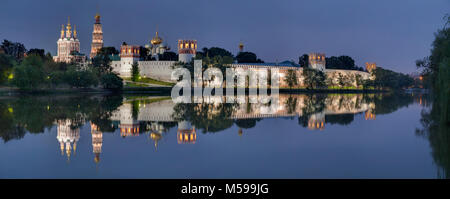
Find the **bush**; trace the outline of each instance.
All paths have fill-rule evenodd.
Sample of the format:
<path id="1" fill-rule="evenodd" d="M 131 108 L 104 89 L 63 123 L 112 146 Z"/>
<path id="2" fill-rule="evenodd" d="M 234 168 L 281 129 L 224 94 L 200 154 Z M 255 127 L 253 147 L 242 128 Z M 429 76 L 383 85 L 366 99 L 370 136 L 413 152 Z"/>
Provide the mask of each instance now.
<path id="1" fill-rule="evenodd" d="M 98 80 L 96 76 L 93 72 L 89 71 L 80 71 L 70 70 L 65 73 L 64 77 L 65 81 L 69 86 L 79 88 L 87 88 L 93 86 L 97 86 L 98 84 Z"/>
<path id="2" fill-rule="evenodd" d="M 119 90 L 123 88 L 123 83 L 121 78 L 117 75 L 113 73 L 107 73 L 103 75 L 102 75 L 100 79 L 100 82 L 103 87 L 104 88 L 106 89 Z"/>
<path id="3" fill-rule="evenodd" d="M 42 61 L 40 57 L 32 55 L 32 56 L 27 57 L 21 64 L 14 67 L 14 77 L 12 82 L 13 84 L 21 89 L 34 89 L 38 88 L 42 85 L 41 84 L 45 82 L 45 74 L 42 68 Z"/>

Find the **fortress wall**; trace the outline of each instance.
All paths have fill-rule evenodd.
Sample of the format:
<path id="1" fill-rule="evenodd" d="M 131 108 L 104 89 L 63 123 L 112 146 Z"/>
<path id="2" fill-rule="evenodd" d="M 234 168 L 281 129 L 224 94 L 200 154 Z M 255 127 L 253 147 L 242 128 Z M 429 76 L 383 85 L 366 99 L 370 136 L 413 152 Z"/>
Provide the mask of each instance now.
<path id="1" fill-rule="evenodd" d="M 144 77 L 148 77 L 154 79 L 167 82 L 177 82 L 172 80 L 171 79 L 171 75 L 173 70 L 172 67 L 176 62 L 174 61 L 139 61 L 138 64 L 140 72 L 140 75 Z"/>

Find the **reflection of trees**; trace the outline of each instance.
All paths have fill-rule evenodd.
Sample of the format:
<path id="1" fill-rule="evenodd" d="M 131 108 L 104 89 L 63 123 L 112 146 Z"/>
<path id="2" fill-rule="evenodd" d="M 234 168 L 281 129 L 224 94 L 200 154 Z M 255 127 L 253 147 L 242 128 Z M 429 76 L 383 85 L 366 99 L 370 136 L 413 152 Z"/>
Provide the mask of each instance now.
<path id="1" fill-rule="evenodd" d="M 291 114 L 295 112 L 296 111 L 297 103 L 297 98 L 295 97 L 289 96 L 289 97 L 286 101 L 285 103 L 288 115 L 289 114 Z"/>
<path id="2" fill-rule="evenodd" d="M 320 94 L 309 94 L 304 100 L 304 106 L 302 110 L 303 115 L 298 117 L 298 122 L 301 126 L 306 127 L 308 126 L 308 121 L 310 116 L 315 113 L 323 112 L 325 107 L 325 103 L 326 95 Z"/>
<path id="3" fill-rule="evenodd" d="M 450 123 L 445 117 L 446 114 L 448 114 L 448 110 L 440 108 L 446 103 L 448 103 L 448 99 L 437 97 L 433 101 L 433 105 L 428 109 L 423 110 L 421 114 L 422 117 L 420 121 L 423 127 L 422 129 L 416 129 L 416 134 L 424 137 L 428 139 L 432 150 L 432 154 L 433 158 L 436 163 L 440 168 L 438 171 L 438 177 L 447 179 L 450 178 Z"/>
<path id="4" fill-rule="evenodd" d="M 54 125 L 56 120 L 72 120 L 71 128 L 77 128 L 84 124 L 84 121 L 89 120 L 99 127 L 100 131 L 106 132 L 113 131 L 112 123 L 109 119 L 112 111 L 122 104 L 122 96 L 85 96 L 81 95 L 76 97 L 70 96 L 56 96 L 32 97 L 18 98 L 3 100 L 0 104 L 0 123 L 5 123 L 5 125 L 1 125 L 4 130 L 1 130 L 1 136 L 5 142 L 10 139 L 21 139 L 25 133 L 25 130 L 31 133 L 42 133 L 45 129 L 49 129 Z"/>
<path id="5" fill-rule="evenodd" d="M 354 114 L 340 114 L 338 115 L 325 115 L 325 121 L 326 123 L 335 124 L 347 125 L 351 123 L 354 119 Z"/>
<path id="6" fill-rule="evenodd" d="M 401 93 L 389 93 L 385 94 L 378 94 L 373 97 L 365 97 L 365 101 L 366 100 L 370 102 L 374 102 L 375 104 L 374 114 L 378 115 L 387 114 L 394 112 L 398 109 L 413 103 L 415 101 L 414 100 L 413 96 L 407 94 Z"/>
<path id="7" fill-rule="evenodd" d="M 235 122 L 238 127 L 245 129 L 249 129 L 255 127 L 257 122 L 261 120 L 262 119 L 237 119 Z"/>
<path id="8" fill-rule="evenodd" d="M 174 110 L 173 117 L 175 121 L 189 121 L 197 129 L 201 129 L 204 133 L 209 132 L 217 132 L 228 128 L 233 125 L 233 121 L 230 117 L 234 110 L 235 104 L 226 103 L 218 104 L 202 103 L 198 104 L 192 103 L 180 103 L 175 105 Z"/>
<path id="9" fill-rule="evenodd" d="M 26 132 L 22 126 L 19 126 L 14 123 L 13 113 L 8 110 L 13 110 L 8 108 L 5 104 L 0 102 L 0 126 L 2 127 L 0 130 L 0 137 L 6 142 L 13 139 L 19 139 L 23 138 Z"/>

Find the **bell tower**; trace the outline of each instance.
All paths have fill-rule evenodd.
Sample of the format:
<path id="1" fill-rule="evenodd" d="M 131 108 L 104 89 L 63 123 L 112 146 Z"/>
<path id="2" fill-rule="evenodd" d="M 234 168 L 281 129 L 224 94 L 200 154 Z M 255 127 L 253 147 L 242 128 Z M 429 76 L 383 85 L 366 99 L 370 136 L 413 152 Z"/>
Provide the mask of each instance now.
<path id="1" fill-rule="evenodd" d="M 91 59 L 95 57 L 97 54 L 98 50 L 100 50 L 103 46 L 103 38 L 102 25 L 100 22 L 100 15 L 97 13 L 95 17 L 95 21 L 93 29 L 92 37 L 92 41 L 91 48 L 90 57 Z"/>

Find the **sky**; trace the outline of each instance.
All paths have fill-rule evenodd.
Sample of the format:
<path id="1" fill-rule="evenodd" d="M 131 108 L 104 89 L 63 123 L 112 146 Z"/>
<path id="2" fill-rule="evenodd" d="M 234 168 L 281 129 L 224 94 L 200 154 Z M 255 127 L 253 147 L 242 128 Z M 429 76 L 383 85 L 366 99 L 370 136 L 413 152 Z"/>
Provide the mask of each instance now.
<path id="1" fill-rule="evenodd" d="M 176 51 L 176 43 L 178 39 L 194 39 L 198 41 L 198 47 L 223 47 L 234 54 L 238 53 L 238 43 L 242 42 L 246 51 L 255 52 L 264 62 L 280 62 L 286 60 L 297 60 L 301 54 L 313 52 L 322 52 L 329 56 L 347 55 L 353 57 L 359 66 L 364 66 L 364 62 L 376 62 L 378 66 L 396 71 L 408 73 L 416 72 L 415 61 L 429 55 L 434 33 L 444 25 L 443 17 L 450 12 L 450 0 L 325 0 L 182 0 L 62 0 L 0 0 L 0 38 L 23 43 L 28 48 L 42 48 L 56 55 L 56 42 L 60 34 L 61 24 L 66 24 L 68 15 L 71 19 L 71 23 L 76 25 L 82 53 L 89 54 L 95 13 L 99 12 L 102 20 L 105 46 L 112 46 L 119 48 L 122 42 L 135 45 L 146 45 L 158 30 L 161 37 Z"/>

